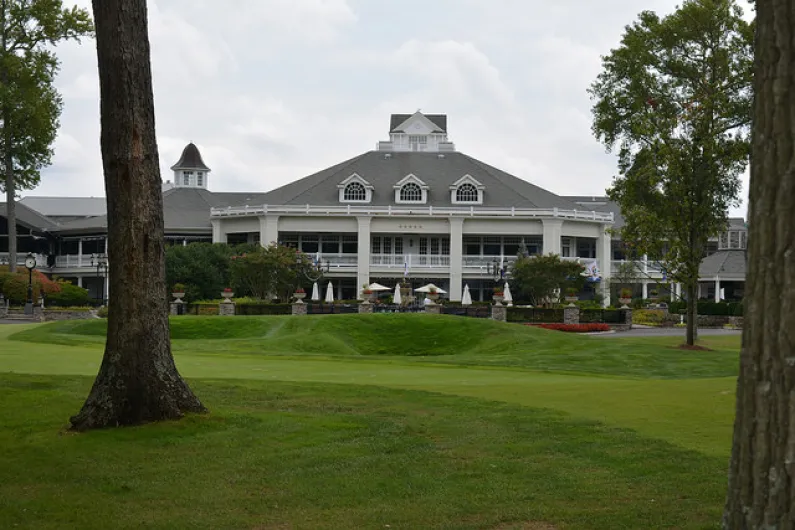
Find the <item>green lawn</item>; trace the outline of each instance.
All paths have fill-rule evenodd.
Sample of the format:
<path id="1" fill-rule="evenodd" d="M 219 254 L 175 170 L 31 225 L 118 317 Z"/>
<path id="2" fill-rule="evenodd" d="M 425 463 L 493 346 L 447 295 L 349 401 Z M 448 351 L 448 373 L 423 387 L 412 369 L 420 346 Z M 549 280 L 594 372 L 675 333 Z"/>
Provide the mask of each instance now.
<path id="1" fill-rule="evenodd" d="M 323 317 L 179 318 L 171 321 L 176 362 L 212 413 L 173 423 L 76 435 L 63 433 L 69 415 L 79 410 L 102 356 L 103 321 L 0 328 L 0 528 L 98 528 L 113 527 L 268 528 L 547 528 L 530 522 L 546 522 L 561 528 L 717 528 L 725 489 L 739 337 L 715 337 L 704 342 L 715 352 L 689 352 L 675 349 L 677 339 L 597 339 L 472 319 L 418 315 L 332 316 Z"/>

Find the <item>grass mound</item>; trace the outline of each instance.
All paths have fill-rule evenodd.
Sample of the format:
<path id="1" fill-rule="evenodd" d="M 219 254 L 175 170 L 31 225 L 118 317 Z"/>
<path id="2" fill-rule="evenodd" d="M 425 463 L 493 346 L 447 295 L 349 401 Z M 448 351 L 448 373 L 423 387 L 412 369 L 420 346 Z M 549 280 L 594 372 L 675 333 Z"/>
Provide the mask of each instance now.
<path id="1" fill-rule="evenodd" d="M 190 381 L 212 413 L 143 427 L 58 435 L 70 414 L 79 409 L 93 378 L 0 374 L 0 528 L 106 528 L 111 520 L 116 528 L 418 528 L 521 528 L 526 521 L 547 521 L 552 527 L 606 529 L 625 528 L 708 528 L 720 519 L 725 487 L 725 457 L 710 457 L 602 424 L 572 419 L 561 413 L 461 397 L 372 387 L 242 381 Z"/>
<path id="2" fill-rule="evenodd" d="M 440 364 L 513 367 L 537 370 L 667 378 L 720 377 L 736 375 L 739 343 L 735 336 L 728 341 L 718 338 L 710 345 L 715 351 L 706 356 L 703 352 L 678 350 L 674 347 L 680 340 L 675 338 L 600 339 L 483 319 L 417 314 L 393 314 L 355 315 L 283 316 L 222 318 L 218 317 L 178 317 L 171 320 L 173 351 L 190 353 L 347 358 L 375 357 L 396 362 L 422 362 Z M 102 320 L 51 323 L 14 334 L 10 339 L 49 344 L 101 347 L 106 331 L 106 322 Z"/>

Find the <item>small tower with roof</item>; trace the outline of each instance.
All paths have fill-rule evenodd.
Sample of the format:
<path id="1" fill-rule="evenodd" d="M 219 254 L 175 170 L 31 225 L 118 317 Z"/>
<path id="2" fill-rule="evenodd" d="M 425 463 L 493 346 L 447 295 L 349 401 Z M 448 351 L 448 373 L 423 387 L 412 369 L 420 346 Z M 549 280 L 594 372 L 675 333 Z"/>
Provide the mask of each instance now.
<path id="1" fill-rule="evenodd" d="M 185 147 L 179 160 L 171 169 L 174 173 L 174 183 L 176 188 L 189 188 L 208 189 L 208 175 L 211 170 L 206 166 L 196 145 L 191 142 Z"/>

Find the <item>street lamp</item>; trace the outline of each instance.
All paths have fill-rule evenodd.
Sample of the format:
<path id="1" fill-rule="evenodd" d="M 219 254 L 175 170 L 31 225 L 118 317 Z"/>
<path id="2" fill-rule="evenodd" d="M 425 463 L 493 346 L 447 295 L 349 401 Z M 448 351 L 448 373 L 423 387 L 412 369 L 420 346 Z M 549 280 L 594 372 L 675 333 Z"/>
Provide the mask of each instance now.
<path id="1" fill-rule="evenodd" d="M 34 268 L 35 270 L 37 264 L 35 256 L 31 253 L 28 253 L 25 260 L 25 266 L 29 272 L 29 281 L 27 291 L 27 299 L 24 311 L 24 315 L 33 315 L 33 299 L 32 276 L 32 272 Z"/>
<path id="2" fill-rule="evenodd" d="M 312 266 L 308 268 L 303 267 L 304 261 L 301 253 L 296 253 L 296 264 L 297 268 L 301 269 L 305 277 L 311 282 L 315 282 L 322 278 L 324 274 L 330 271 L 330 263 L 327 259 L 325 263 L 317 256 L 312 262 Z"/>
<path id="3" fill-rule="evenodd" d="M 99 280 L 100 278 L 100 289 L 98 292 L 97 301 L 101 301 L 104 305 L 105 291 L 105 276 L 108 271 L 108 264 L 107 257 L 101 254 L 92 254 L 90 263 L 92 267 L 96 267 L 97 272 L 96 275 Z"/>

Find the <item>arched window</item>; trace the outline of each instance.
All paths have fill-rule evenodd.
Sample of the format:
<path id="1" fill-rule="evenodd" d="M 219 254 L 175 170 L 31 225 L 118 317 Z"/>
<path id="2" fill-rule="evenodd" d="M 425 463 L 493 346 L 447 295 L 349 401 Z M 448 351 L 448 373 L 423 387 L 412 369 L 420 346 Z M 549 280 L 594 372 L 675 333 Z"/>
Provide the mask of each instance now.
<path id="1" fill-rule="evenodd" d="M 409 182 L 402 187 L 400 191 L 400 200 L 408 202 L 410 201 L 415 202 L 422 202 L 422 191 L 419 185 L 413 182 Z"/>
<path id="2" fill-rule="evenodd" d="M 352 182 L 345 187 L 343 197 L 345 201 L 366 201 L 366 192 L 365 188 L 361 183 L 357 182 Z"/>
<path id="3" fill-rule="evenodd" d="M 457 188 L 456 193 L 456 201 L 461 203 L 466 202 L 478 202 L 478 190 L 473 184 L 469 183 L 465 183 Z"/>

